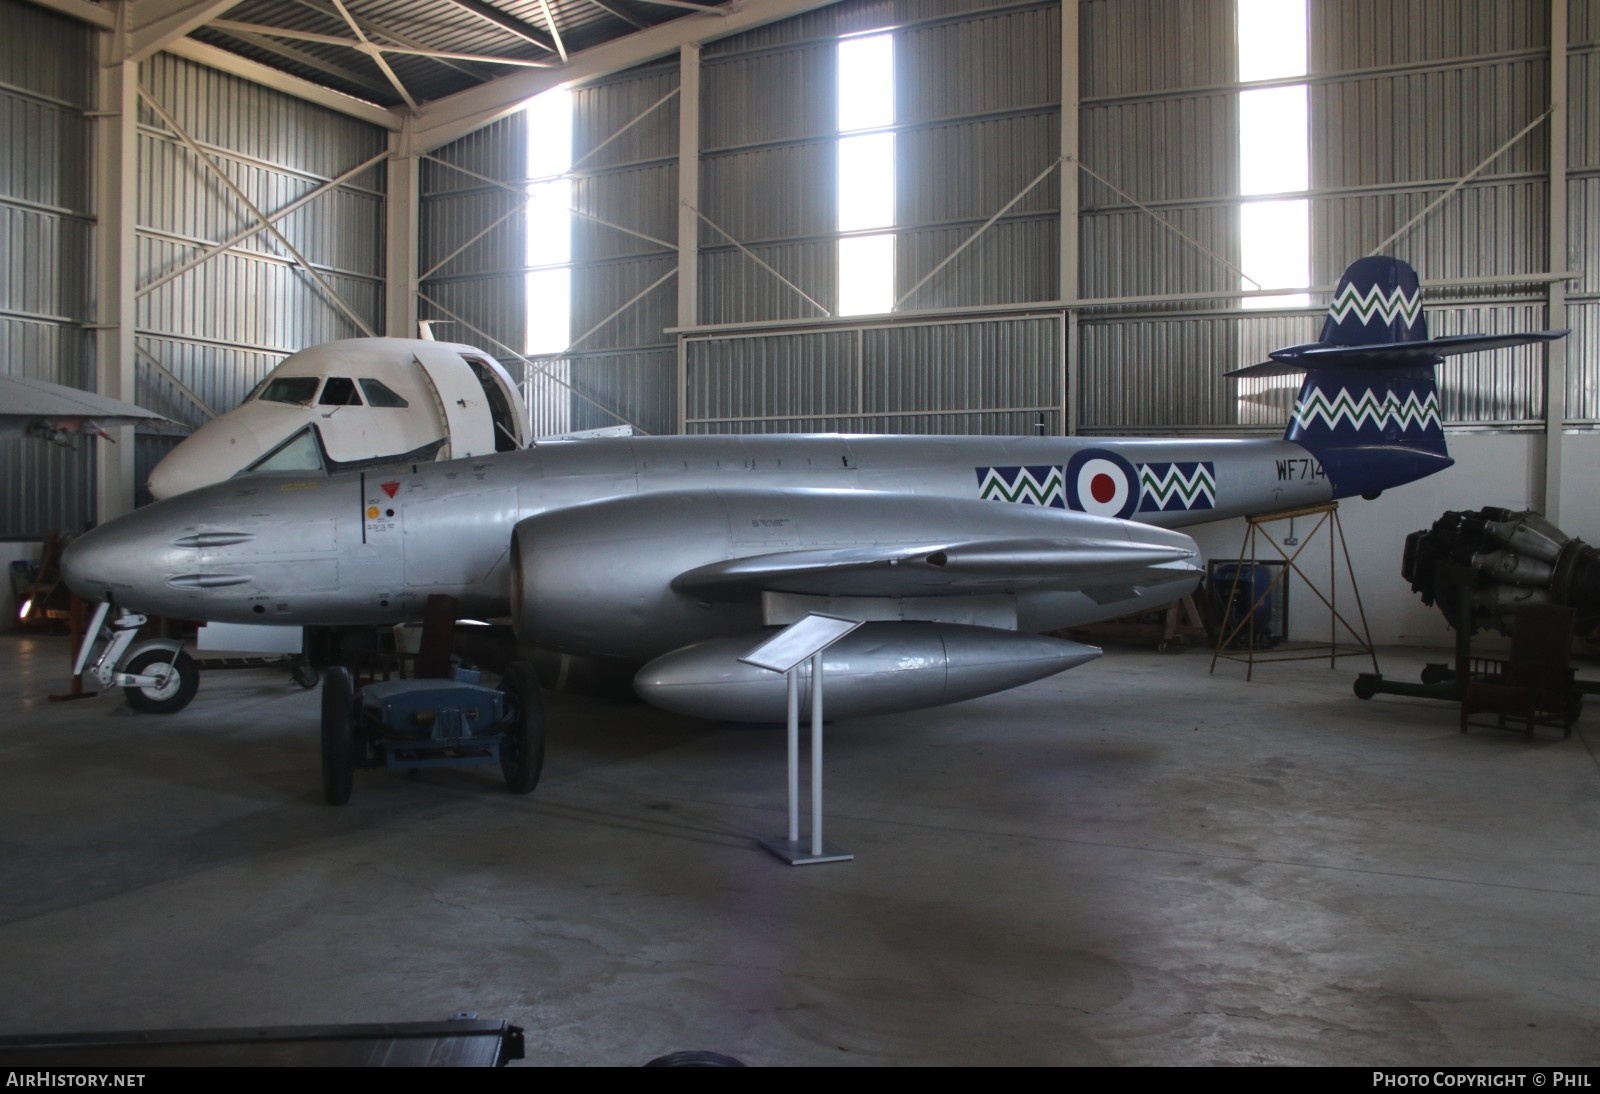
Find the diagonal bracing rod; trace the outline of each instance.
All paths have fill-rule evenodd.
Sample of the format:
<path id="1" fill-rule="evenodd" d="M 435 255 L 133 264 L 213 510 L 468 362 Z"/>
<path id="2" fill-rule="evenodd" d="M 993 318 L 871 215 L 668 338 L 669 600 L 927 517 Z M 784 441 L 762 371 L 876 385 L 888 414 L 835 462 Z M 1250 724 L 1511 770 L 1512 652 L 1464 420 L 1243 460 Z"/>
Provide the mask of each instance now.
<path id="1" fill-rule="evenodd" d="M 189 271 L 213 257 L 260 233 L 264 226 L 258 225 L 238 233 L 221 242 L 208 246 L 199 254 L 192 256 L 170 271 L 137 288 L 135 297 L 140 298 Z M 320 184 L 316 188 L 267 215 L 266 220 L 276 222 L 387 159 L 391 154 L 386 150 L 332 179 Z"/>
<path id="2" fill-rule="evenodd" d="M 346 315 L 368 337 L 376 337 L 374 330 L 344 300 L 267 217 L 176 121 L 146 89 L 140 87 L 137 94 L 207 168 L 216 176 L 235 198 L 249 210 L 269 233 L 283 246 L 300 266 L 324 292 L 331 303 Z"/>

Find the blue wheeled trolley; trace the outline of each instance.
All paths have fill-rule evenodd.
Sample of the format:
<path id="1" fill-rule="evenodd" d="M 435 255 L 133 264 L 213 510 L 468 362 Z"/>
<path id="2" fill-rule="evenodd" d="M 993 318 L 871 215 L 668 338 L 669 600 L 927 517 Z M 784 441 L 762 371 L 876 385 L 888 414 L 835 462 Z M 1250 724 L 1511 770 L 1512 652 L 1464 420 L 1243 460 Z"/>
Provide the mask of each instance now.
<path id="1" fill-rule="evenodd" d="M 509 666 L 499 688 L 482 687 L 475 672 L 457 671 L 461 679 L 415 679 L 380 682 L 356 690 L 348 668 L 330 667 L 324 679 L 321 716 L 322 772 L 327 803 L 340 806 L 349 800 L 356 768 L 415 769 L 425 767 L 499 763 L 510 792 L 524 795 L 536 787 L 542 770 L 544 743 L 542 707 L 536 674 L 528 663 L 518 661 Z"/>

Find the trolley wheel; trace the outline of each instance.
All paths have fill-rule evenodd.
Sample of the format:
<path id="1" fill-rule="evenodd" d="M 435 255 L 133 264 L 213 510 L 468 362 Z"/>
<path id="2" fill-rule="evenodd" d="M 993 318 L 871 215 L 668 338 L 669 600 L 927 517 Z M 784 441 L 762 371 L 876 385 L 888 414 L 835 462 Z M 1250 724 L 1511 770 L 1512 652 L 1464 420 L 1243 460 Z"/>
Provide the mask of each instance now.
<path id="1" fill-rule="evenodd" d="M 174 657 L 168 650 L 157 648 L 143 651 L 129 660 L 122 671 L 132 674 L 155 676 L 159 682 L 152 685 L 128 685 L 124 689 L 129 706 L 140 712 L 164 714 L 177 712 L 187 706 L 196 695 L 199 685 L 199 668 L 186 652 L 179 650 Z"/>
<path id="2" fill-rule="evenodd" d="M 515 716 L 506 731 L 500 750 L 502 771 L 508 788 L 512 794 L 527 794 L 538 785 L 544 759 L 544 715 L 537 675 L 529 662 L 515 661 L 507 668 L 501 687 L 507 692 L 515 709 Z"/>
<path id="3" fill-rule="evenodd" d="M 1434 685 L 1446 682 L 1454 678 L 1455 674 L 1453 667 L 1440 663 L 1429 663 L 1424 666 L 1420 673 L 1420 681 L 1425 685 Z"/>
<path id="4" fill-rule="evenodd" d="M 329 805 L 343 805 L 350 799 L 359 741 L 353 704 L 354 688 L 350 671 L 342 666 L 333 666 L 326 672 L 323 685 L 321 708 L 322 779 L 325 798 Z"/>
<path id="5" fill-rule="evenodd" d="M 294 682 L 303 689 L 309 690 L 317 685 L 321 675 L 309 662 L 301 661 L 294 664 L 291 673 L 291 677 Z"/>
<path id="6" fill-rule="evenodd" d="M 1353 684 L 1353 691 L 1356 697 L 1363 700 L 1370 700 L 1377 693 L 1376 680 L 1369 674 L 1359 674 Z"/>

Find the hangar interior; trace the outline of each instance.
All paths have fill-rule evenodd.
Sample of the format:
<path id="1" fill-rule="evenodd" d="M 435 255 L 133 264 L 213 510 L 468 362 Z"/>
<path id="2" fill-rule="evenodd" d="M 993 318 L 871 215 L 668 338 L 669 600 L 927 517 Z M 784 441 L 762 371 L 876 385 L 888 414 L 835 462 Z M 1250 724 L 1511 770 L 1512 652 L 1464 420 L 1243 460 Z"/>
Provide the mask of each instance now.
<path id="1" fill-rule="evenodd" d="M 1417 267 L 1435 334 L 1571 328 L 1565 341 L 1452 359 L 1439 374 L 1455 469 L 1343 511 L 1374 638 L 1408 667 L 1451 635 L 1398 575 L 1402 540 L 1447 509 L 1537 509 L 1575 537 L 1600 538 L 1593 484 L 1600 392 L 1600 0 L 1306 0 L 1302 60 L 1242 45 L 1253 9 L 1245 0 L 753 0 L 721 6 L 671 0 L 0 0 L 0 173 L 0 369 L 134 401 L 178 423 L 69 447 L 0 437 L 0 558 L 33 559 L 47 530 L 75 531 L 133 509 L 148 471 L 189 430 L 232 408 L 290 351 L 338 338 L 414 334 L 419 319 L 493 354 L 525 387 L 535 437 L 625 425 L 645 434 L 799 432 L 1206 437 L 1281 433 L 1294 388 L 1222 373 L 1315 336 L 1340 270 L 1362 254 L 1389 253 Z M 742 835 L 781 816 L 776 740 L 641 709 L 559 699 L 547 779 L 534 799 L 490 798 L 470 774 L 365 785 L 347 814 L 314 802 L 313 700 L 259 679 L 218 687 L 168 724 L 119 717 L 111 700 L 51 707 L 69 658 L 63 639 L 8 639 L 5 820 L 0 1032 L 427 1019 L 469 1009 L 527 1025 L 534 1062 L 634 1063 L 676 1048 L 717 1048 L 757 1063 L 1596 1063 L 1589 932 L 1595 916 L 1592 729 L 1556 742 L 1468 735 L 1424 702 L 1351 705 L 1348 673 L 1277 668 L 1249 683 L 1205 672 L 1205 657 L 1119 652 L 1065 678 L 932 713 L 839 724 L 835 816 L 863 853 L 853 865 L 787 873 L 752 855 Z M 1232 557 L 1243 529 L 1231 520 L 1195 530 L 1208 555 Z"/>

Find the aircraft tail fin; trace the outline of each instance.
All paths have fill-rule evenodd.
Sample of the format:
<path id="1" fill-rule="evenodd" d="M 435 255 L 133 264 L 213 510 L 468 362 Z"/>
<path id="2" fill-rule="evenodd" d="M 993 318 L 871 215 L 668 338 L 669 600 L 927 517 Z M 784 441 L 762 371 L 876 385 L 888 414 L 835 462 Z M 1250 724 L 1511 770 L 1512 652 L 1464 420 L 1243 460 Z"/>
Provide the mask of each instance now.
<path id="1" fill-rule="evenodd" d="M 1341 277 L 1318 341 L 1272 351 L 1270 361 L 1234 370 L 1231 376 L 1305 375 L 1284 438 L 1309 450 L 1323 465 L 1337 496 L 1368 495 L 1441 471 L 1453 463 L 1447 452 L 1434 369 L 1448 355 L 1544 342 L 1565 336 L 1566 330 L 1507 335 L 1467 335 L 1430 338 L 1422 308 L 1420 281 L 1412 266 L 1395 258 L 1371 256 L 1354 261 Z"/>

